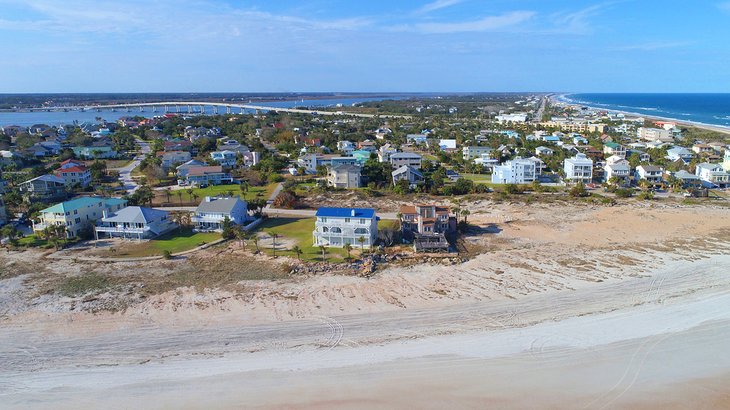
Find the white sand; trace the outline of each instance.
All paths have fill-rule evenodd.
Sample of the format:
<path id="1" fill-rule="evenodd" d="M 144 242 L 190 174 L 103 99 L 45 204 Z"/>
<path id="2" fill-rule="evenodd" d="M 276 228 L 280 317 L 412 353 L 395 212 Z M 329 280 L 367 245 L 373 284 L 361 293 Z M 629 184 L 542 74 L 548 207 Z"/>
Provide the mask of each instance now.
<path id="1" fill-rule="evenodd" d="M 730 279 L 727 274 L 730 257 L 725 255 L 694 262 L 670 265 L 648 277 L 598 285 L 568 293 L 535 295 L 521 300 L 456 306 L 448 308 L 323 318 L 241 328 L 216 327 L 180 330 L 153 327 L 109 335 L 47 338 L 32 331 L 19 335 L 27 343 L 23 352 L 14 354 L 9 349 L 24 349 L 3 331 L 0 335 L 8 370 L 0 376 L 0 407 L 17 408 L 141 407 L 178 408 L 261 406 L 268 407 L 292 406 L 340 408 L 395 407 L 481 407 L 489 404 L 504 407 L 608 408 L 655 403 L 677 384 L 687 386 L 701 379 L 706 386 L 730 373 L 730 355 L 725 347 L 730 331 Z M 728 392 L 721 387 L 713 393 L 705 391 L 701 398 L 719 400 Z M 663 404 L 678 407 L 693 395 L 691 391 Z M 430 328 L 436 324 L 457 334 L 434 335 Z M 401 331 L 400 340 L 391 340 Z"/>

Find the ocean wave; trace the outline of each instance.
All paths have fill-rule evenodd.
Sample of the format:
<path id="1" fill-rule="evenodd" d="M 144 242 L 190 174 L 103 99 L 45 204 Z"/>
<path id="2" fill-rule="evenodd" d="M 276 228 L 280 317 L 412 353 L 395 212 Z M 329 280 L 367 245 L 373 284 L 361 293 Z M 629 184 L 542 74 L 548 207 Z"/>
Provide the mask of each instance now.
<path id="1" fill-rule="evenodd" d="M 730 116 L 713 116 L 714 119 L 723 120 L 730 120 Z"/>

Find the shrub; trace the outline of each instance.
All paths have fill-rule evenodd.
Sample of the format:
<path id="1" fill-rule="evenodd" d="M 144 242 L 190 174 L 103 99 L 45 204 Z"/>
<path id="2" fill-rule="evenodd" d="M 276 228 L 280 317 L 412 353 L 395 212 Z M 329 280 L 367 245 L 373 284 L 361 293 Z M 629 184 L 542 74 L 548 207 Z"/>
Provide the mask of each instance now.
<path id="1" fill-rule="evenodd" d="M 634 192 L 632 189 L 628 188 L 618 188 L 614 192 L 617 198 L 627 198 L 632 197 Z"/>
<path id="2" fill-rule="evenodd" d="M 168 250 L 163 250 L 162 253 L 163 258 L 167 260 L 168 260 L 172 259 L 172 255 L 170 251 Z"/>

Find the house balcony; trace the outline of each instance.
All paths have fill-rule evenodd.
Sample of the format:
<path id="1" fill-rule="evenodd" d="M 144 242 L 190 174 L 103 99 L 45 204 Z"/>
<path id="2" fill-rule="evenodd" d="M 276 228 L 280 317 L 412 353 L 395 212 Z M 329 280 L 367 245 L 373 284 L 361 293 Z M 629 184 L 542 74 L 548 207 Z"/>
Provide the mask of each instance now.
<path id="1" fill-rule="evenodd" d="M 97 232 L 114 233 L 123 234 L 140 235 L 144 235 L 153 231 L 148 227 L 139 228 L 135 227 L 129 227 L 107 226 L 96 226 L 95 228 Z"/>

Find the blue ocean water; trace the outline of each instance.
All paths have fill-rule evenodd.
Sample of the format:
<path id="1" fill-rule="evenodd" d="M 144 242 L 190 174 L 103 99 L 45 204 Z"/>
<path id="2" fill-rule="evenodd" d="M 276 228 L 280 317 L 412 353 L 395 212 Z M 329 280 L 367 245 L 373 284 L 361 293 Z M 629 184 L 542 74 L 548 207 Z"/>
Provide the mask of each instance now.
<path id="1" fill-rule="evenodd" d="M 647 116 L 660 117 L 683 121 L 722 126 L 730 126 L 730 94 L 665 94 L 613 93 L 609 94 L 599 93 L 592 94 L 569 94 L 564 97 L 575 103 L 599 108 L 636 113 Z"/>

